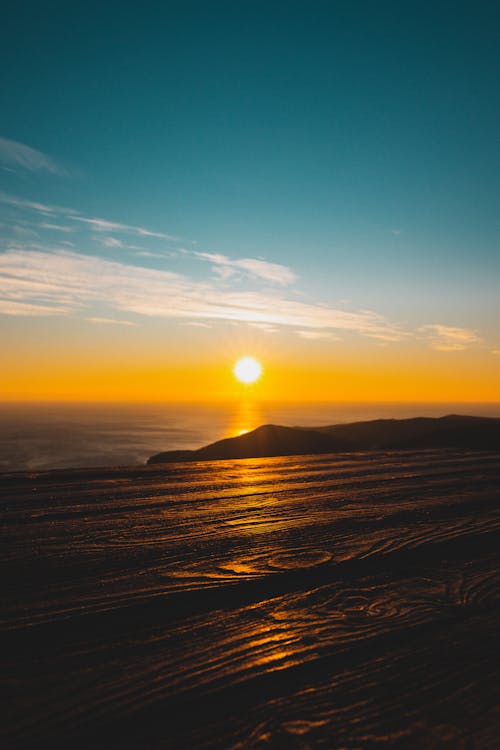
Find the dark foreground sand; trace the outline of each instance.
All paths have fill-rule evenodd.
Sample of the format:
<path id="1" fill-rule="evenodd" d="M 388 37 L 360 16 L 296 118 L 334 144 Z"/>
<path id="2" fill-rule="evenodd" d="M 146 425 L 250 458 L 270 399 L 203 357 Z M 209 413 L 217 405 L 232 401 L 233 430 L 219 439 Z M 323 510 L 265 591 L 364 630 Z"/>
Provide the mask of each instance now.
<path id="1" fill-rule="evenodd" d="M 442 748 L 498 748 L 500 737 L 498 635 L 500 605 L 499 536 L 500 454 L 447 450 L 255 459 L 100 472 L 72 472 L 0 477 L 2 501 L 2 737 L 4 747 L 131 748 Z"/>

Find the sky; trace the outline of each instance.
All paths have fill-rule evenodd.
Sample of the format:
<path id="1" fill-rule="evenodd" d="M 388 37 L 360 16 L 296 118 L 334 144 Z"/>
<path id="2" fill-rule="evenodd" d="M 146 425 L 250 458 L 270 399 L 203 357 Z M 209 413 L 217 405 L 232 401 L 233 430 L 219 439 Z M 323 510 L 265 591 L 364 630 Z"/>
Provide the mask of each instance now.
<path id="1" fill-rule="evenodd" d="M 262 362 L 264 375 L 252 392 L 264 399 L 352 401 L 500 401 L 500 254 L 498 250 L 498 4 L 491 2 L 240 2 L 75 2 L 7 2 L 0 26 L 0 400 L 211 400 L 242 397 L 245 387 L 235 382 L 231 368 L 238 357 L 250 353 Z"/>

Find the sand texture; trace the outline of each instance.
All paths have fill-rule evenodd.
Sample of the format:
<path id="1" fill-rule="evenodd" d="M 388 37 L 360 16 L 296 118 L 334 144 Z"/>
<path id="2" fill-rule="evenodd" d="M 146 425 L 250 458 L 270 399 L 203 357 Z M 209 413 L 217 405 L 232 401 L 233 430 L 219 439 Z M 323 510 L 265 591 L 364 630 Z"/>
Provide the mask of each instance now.
<path id="1" fill-rule="evenodd" d="M 404 450 L 174 464 L 139 469 L 53 472 L 0 476 L 2 503 L 2 731 L 3 747 L 134 748 L 294 748 L 350 749 L 388 747 L 481 749 L 498 747 L 500 689 L 498 656 L 500 523 L 500 456 L 498 452 L 455 450 Z"/>

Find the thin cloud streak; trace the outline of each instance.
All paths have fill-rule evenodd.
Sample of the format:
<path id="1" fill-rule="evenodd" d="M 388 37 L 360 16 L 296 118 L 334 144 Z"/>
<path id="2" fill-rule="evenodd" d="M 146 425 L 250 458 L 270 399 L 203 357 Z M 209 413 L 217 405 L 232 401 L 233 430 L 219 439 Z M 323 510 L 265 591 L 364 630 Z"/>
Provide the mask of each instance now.
<path id="1" fill-rule="evenodd" d="M 74 230 L 74 228 L 68 226 L 50 223 L 45 222 L 40 224 L 39 227 L 42 229 L 62 232 L 67 233 L 72 233 Z"/>
<path id="2" fill-rule="evenodd" d="M 79 213 L 76 210 L 56 205 L 45 204 L 38 202 L 27 200 L 1 192 L 0 193 L 0 202 L 20 209 L 35 211 L 44 215 L 60 214 L 66 216 Z"/>
<path id="3" fill-rule="evenodd" d="M 114 232 L 130 234 L 147 238 L 157 238 L 172 241 L 178 241 L 182 239 L 177 236 L 161 232 L 157 232 L 144 227 L 115 222 L 100 218 L 90 217 L 85 216 L 75 209 L 56 205 L 53 205 L 27 200 L 4 193 L 0 193 L 0 202 L 21 210 L 34 211 L 39 214 L 53 218 L 59 216 L 88 226 L 92 231 L 105 233 L 110 232 Z"/>
<path id="4" fill-rule="evenodd" d="M 279 332 L 279 328 L 275 326 L 265 323 L 249 323 L 248 325 L 261 331 L 267 334 L 274 334 Z"/>
<path id="5" fill-rule="evenodd" d="M 131 321 L 115 319 L 111 318 L 95 317 L 88 317 L 84 319 L 88 322 L 95 324 L 102 324 L 107 325 L 109 324 L 114 325 L 118 325 L 133 326 L 136 324 Z"/>
<path id="6" fill-rule="evenodd" d="M 333 340 L 340 340 L 340 338 L 329 332 L 318 331 L 310 330 L 298 330 L 297 335 L 301 338 L 312 341 L 319 340 L 326 340 L 324 339 Z"/>
<path id="7" fill-rule="evenodd" d="M 250 258 L 236 259 L 231 259 L 223 254 L 200 252 L 194 252 L 193 254 L 200 259 L 212 263 L 215 267 L 216 272 L 223 278 L 228 278 L 238 272 L 243 272 L 249 275 L 284 286 L 290 285 L 297 280 L 297 276 L 289 267 L 259 259 Z"/>
<path id="8" fill-rule="evenodd" d="M 160 232 L 156 232 L 142 227 L 113 222 L 99 218 L 88 218 L 76 214 L 70 217 L 74 220 L 90 225 L 94 231 L 101 232 L 120 232 L 129 233 L 144 237 L 150 237 L 164 239 L 177 242 L 180 238 L 176 236 Z"/>
<path id="9" fill-rule="evenodd" d="M 49 156 L 22 143 L 4 138 L 0 138 L 0 163 L 22 168 L 32 172 L 43 171 L 60 176 L 64 176 L 68 173 Z"/>
<path id="10" fill-rule="evenodd" d="M 54 308 L 49 306 L 44 306 L 38 303 L 25 303 L 7 299 L 0 299 L 0 314 L 12 316 L 53 316 L 55 313 L 59 315 L 70 312 L 69 308 L 66 309 L 59 305 L 55 312 Z"/>
<path id="11" fill-rule="evenodd" d="M 110 236 L 105 237 L 101 240 L 98 239 L 104 247 L 109 248 L 123 248 L 123 242 L 117 238 Z"/>
<path id="12" fill-rule="evenodd" d="M 453 327 L 440 324 L 427 324 L 417 329 L 417 332 L 424 335 L 430 342 L 432 348 L 439 351 L 458 351 L 466 349 L 468 346 L 481 343 L 482 339 L 478 336 L 477 332 L 470 329 L 458 327 Z"/>

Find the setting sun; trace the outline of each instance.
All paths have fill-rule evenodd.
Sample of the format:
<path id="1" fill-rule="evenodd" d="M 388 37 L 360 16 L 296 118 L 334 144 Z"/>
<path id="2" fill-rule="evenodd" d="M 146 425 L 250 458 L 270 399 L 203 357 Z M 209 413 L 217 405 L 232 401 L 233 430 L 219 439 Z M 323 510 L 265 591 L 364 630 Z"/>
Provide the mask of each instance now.
<path id="1" fill-rule="evenodd" d="M 262 371 L 262 366 L 254 357 L 246 356 L 238 360 L 233 370 L 235 376 L 241 383 L 250 384 L 256 381 L 261 377 Z"/>

